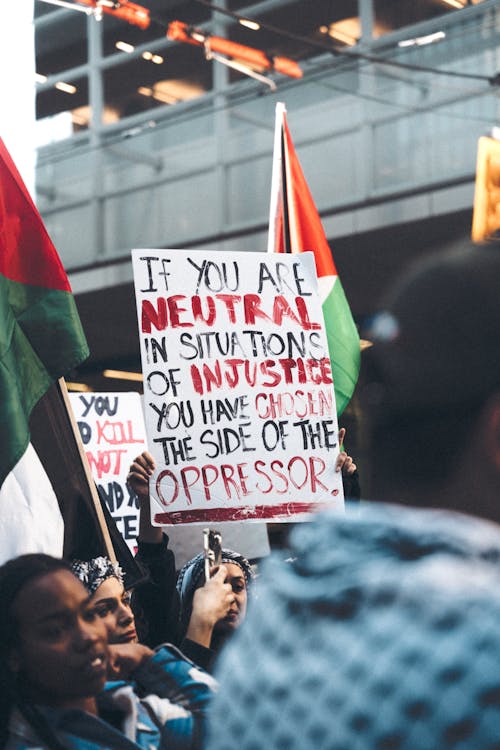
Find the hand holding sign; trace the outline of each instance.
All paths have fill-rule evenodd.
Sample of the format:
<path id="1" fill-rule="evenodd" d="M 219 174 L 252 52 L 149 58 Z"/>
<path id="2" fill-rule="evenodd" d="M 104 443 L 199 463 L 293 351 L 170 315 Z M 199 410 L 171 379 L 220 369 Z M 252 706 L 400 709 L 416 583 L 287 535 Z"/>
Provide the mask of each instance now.
<path id="1" fill-rule="evenodd" d="M 155 463 L 153 458 L 149 452 L 145 451 L 135 458 L 130 467 L 127 477 L 127 483 L 138 497 L 140 502 L 142 498 L 149 497 L 149 479 L 153 474 L 155 467 Z"/>

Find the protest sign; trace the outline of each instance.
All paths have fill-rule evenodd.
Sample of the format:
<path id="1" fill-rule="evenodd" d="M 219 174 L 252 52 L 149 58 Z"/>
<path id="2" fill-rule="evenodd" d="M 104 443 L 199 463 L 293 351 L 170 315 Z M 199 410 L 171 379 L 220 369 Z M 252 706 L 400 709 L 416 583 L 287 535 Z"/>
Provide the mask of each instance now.
<path id="1" fill-rule="evenodd" d="M 140 395 L 134 392 L 108 393 L 69 393 L 71 404 L 78 426 L 91 471 L 100 495 L 104 500 L 120 531 L 132 552 L 135 548 L 138 525 L 139 511 L 137 498 L 134 492 L 128 488 L 126 480 L 130 465 L 134 458 L 146 449 L 145 427 Z"/>
<path id="2" fill-rule="evenodd" d="M 208 259 L 201 252 L 174 250 L 132 250 L 144 383 L 144 409 L 149 448 L 157 465 L 150 482 L 152 522 L 157 525 L 252 520 L 296 520 L 302 514 L 328 506 L 343 507 L 342 481 L 334 466 L 338 451 L 338 430 L 330 363 L 312 253 L 276 256 L 259 253 L 211 253 Z"/>

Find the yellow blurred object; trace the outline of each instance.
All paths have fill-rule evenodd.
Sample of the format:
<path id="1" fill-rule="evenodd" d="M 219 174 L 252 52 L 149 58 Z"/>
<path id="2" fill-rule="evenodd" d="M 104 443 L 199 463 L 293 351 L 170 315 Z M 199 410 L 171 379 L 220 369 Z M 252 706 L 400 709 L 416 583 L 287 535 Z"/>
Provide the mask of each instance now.
<path id="1" fill-rule="evenodd" d="M 472 231 L 472 241 L 477 242 L 484 241 L 492 237 L 500 228 L 500 141 L 489 137 L 481 137 L 478 142 L 475 190 Z"/>

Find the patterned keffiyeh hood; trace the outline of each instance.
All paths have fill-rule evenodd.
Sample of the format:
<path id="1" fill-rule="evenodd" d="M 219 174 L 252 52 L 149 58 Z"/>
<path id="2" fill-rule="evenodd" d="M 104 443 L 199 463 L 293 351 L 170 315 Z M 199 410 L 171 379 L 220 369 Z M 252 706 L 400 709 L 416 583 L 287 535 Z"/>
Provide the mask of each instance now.
<path id="1" fill-rule="evenodd" d="M 88 561 L 74 560 L 71 564 L 72 570 L 92 596 L 95 592 L 104 581 L 111 577 L 115 577 L 120 583 L 124 584 L 124 573 L 118 563 L 114 563 L 108 558 L 104 556 L 100 556 Z"/>
<path id="2" fill-rule="evenodd" d="M 269 750 L 360 750 L 429 750 L 434 747 L 461 750 L 490 750 L 500 747 L 500 530 L 497 525 L 452 512 L 420 510 L 369 504 L 358 513 L 319 514 L 314 521 L 296 526 L 291 537 L 291 550 L 274 553 L 262 566 L 245 622 L 222 653 L 216 673 L 221 685 L 211 707 L 208 750 L 253 750 L 260 747 Z"/>

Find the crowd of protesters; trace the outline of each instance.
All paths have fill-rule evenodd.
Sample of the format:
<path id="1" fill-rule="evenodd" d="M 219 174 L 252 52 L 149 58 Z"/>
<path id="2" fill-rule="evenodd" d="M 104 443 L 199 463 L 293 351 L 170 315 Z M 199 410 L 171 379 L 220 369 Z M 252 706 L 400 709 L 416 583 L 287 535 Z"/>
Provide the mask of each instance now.
<path id="1" fill-rule="evenodd" d="M 412 271 L 395 288 L 369 330 L 373 345 L 364 360 L 363 406 L 369 419 L 373 461 L 369 501 L 348 505 L 345 514 L 319 513 L 311 522 L 295 525 L 286 544 L 260 566 L 257 581 L 253 565 L 237 552 L 223 548 L 219 565 L 206 578 L 204 554 L 197 555 L 178 572 L 166 535 L 149 521 L 148 479 L 154 469 L 153 457 L 144 452 L 131 465 L 128 480 L 139 499 L 141 509 L 137 557 L 145 571 L 145 580 L 131 593 L 119 565 L 103 557 L 67 562 L 41 554 L 23 555 L 0 567 L 0 741 L 5 748 L 170 750 L 205 747 L 212 750 L 428 750 L 445 748 L 488 750 L 500 747 L 500 452 L 500 255 L 495 247 L 468 247 L 459 252 L 443 253 Z M 349 496 L 359 499 L 358 469 L 345 451 L 337 459 Z"/>

